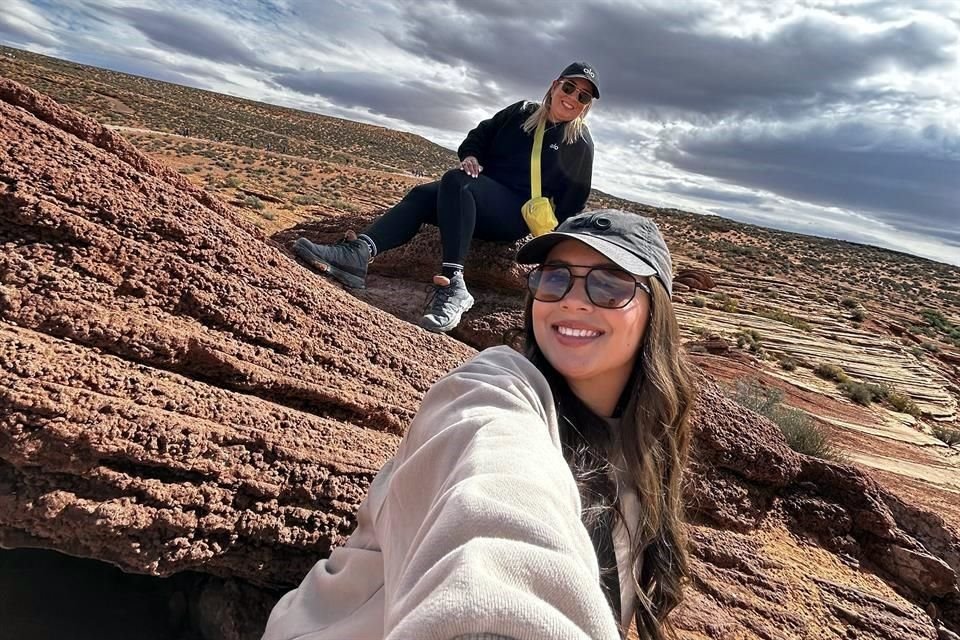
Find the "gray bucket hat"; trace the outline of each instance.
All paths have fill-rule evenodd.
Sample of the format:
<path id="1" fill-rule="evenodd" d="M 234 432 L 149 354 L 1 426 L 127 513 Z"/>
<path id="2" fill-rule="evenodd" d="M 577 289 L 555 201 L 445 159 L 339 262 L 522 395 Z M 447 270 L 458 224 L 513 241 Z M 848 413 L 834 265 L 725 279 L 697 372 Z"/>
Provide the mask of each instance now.
<path id="1" fill-rule="evenodd" d="M 606 209 L 586 212 L 568 218 L 553 231 L 533 239 L 519 250 L 516 259 L 519 264 L 539 264 L 544 261 L 552 248 L 560 242 L 568 238 L 577 239 L 600 253 L 621 268 L 635 275 L 656 277 L 668 292 L 672 296 L 672 263 L 669 250 L 657 226 L 651 219 L 635 214 L 613 209 Z"/>

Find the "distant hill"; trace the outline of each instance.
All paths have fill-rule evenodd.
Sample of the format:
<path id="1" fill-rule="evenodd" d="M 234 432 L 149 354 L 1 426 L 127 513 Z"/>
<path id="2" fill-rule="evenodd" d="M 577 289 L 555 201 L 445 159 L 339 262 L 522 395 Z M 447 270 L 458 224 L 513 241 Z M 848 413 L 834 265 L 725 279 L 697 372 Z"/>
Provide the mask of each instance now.
<path id="1" fill-rule="evenodd" d="M 391 168 L 417 174 L 439 175 L 456 161 L 454 153 L 419 136 L 376 126 L 258 102 L 65 61 L 25 51 L 0 46 L 0 75 L 26 84 L 106 124 L 154 130 L 246 146 L 253 148 L 368 168 Z"/>

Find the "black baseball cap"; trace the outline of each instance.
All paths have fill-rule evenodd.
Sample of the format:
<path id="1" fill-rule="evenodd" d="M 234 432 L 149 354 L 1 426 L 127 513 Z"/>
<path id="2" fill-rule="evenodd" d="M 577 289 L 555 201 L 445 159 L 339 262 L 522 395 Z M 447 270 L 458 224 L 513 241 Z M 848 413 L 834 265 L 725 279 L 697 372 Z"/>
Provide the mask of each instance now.
<path id="1" fill-rule="evenodd" d="M 619 267 L 634 275 L 656 277 L 667 291 L 668 295 L 672 295 L 672 262 L 669 250 L 657 226 L 651 219 L 635 214 L 613 209 L 607 209 L 585 212 L 568 218 L 553 231 L 536 237 L 519 250 L 516 259 L 519 264 L 539 264 L 544 261 L 552 248 L 564 240 L 570 238 L 578 240 L 600 253 Z"/>
<path id="2" fill-rule="evenodd" d="M 599 84 L 599 77 L 594 67 L 588 63 L 580 61 L 581 62 L 574 62 L 567 66 L 559 76 L 561 78 L 583 78 L 589 81 L 593 88 L 592 94 L 595 99 L 600 99 Z"/>

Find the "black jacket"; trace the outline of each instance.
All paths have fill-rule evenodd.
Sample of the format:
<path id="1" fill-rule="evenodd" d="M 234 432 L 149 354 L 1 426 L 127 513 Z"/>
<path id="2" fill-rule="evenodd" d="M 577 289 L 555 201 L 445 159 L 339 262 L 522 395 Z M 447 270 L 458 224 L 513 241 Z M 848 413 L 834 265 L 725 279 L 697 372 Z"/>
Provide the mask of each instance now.
<path id="1" fill-rule="evenodd" d="M 522 130 L 523 122 L 539 107 L 536 103 L 521 101 L 505 108 L 470 131 L 458 150 L 460 160 L 472 155 L 476 157 L 483 168 L 483 174 L 514 191 L 530 197 L 530 160 L 533 143 L 533 132 L 528 134 Z M 563 125 L 547 125 L 541 155 L 541 175 L 542 195 L 552 199 L 557 217 L 560 222 L 582 210 L 589 195 L 591 184 L 593 156 L 593 140 L 585 127 L 581 139 L 572 144 L 563 143 Z"/>

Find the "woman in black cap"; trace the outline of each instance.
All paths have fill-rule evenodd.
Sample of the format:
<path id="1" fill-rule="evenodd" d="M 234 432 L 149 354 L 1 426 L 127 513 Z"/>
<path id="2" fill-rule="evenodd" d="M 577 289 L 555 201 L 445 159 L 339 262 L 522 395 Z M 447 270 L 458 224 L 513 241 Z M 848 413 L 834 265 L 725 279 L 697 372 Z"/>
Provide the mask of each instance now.
<path id="1" fill-rule="evenodd" d="M 446 173 L 440 181 L 419 185 L 357 237 L 349 237 L 335 245 L 318 245 L 300 237 L 293 246 L 295 253 L 308 264 L 351 287 L 363 289 L 369 263 L 377 254 L 410 242 L 424 222 L 439 226 L 443 250 L 441 273 L 434 278 L 435 291 L 421 322 L 423 328 L 440 333 L 453 329 L 475 302 L 465 286 L 463 267 L 472 238 L 509 242 L 522 238 L 530 232 L 520 209 L 531 196 L 531 155 L 535 130 L 543 124 L 543 139 L 540 155 L 542 195 L 551 200 L 558 222 L 582 210 L 590 192 L 593 158 L 593 143 L 584 120 L 594 100 L 599 98 L 599 78 L 593 66 L 577 61 L 567 66 L 557 79 L 552 82 L 541 103 L 521 101 L 507 107 L 470 131 L 458 150 L 459 168 Z"/>
<path id="2" fill-rule="evenodd" d="M 578 214 L 523 246 L 517 262 L 541 264 L 529 272 L 522 353 L 506 346 L 487 349 L 431 386 L 395 455 L 377 475 L 357 516 L 358 526 L 347 542 L 315 565 L 299 587 L 280 599 L 269 619 L 263 640 L 368 638 L 446 640 L 506 640 L 528 638 L 560 640 L 617 640 L 635 623 L 640 640 L 663 640 L 666 616 L 679 603 L 688 563 L 682 519 L 682 480 L 690 437 L 689 417 L 696 394 L 692 374 L 684 356 L 671 300 L 672 264 L 666 244 L 652 220 L 621 211 L 608 210 Z"/>

